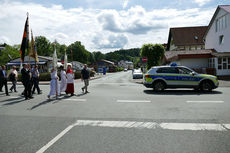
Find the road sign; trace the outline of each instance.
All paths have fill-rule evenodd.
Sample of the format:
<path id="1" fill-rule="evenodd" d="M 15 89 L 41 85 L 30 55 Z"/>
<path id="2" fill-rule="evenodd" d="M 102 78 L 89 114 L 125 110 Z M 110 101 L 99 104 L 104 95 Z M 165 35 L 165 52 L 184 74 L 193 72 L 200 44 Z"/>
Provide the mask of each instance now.
<path id="1" fill-rule="evenodd" d="M 142 60 L 142 62 L 147 62 L 147 57 L 143 57 Z"/>

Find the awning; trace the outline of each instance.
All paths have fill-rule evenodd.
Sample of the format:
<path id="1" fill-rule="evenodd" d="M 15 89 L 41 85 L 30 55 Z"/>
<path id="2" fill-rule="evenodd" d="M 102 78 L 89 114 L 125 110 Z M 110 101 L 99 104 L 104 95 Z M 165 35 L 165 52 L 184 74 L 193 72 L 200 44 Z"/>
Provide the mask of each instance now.
<path id="1" fill-rule="evenodd" d="M 10 62 L 6 64 L 7 66 L 14 65 L 20 65 L 22 63 L 20 62 Z M 40 63 L 36 63 L 37 65 L 42 65 L 46 63 L 47 62 L 38 62 Z M 36 64 L 34 63 L 36 62 L 32 61 L 30 62 L 29 62 L 32 66 L 33 65 Z M 29 63 L 27 62 L 23 62 L 25 63 Z"/>

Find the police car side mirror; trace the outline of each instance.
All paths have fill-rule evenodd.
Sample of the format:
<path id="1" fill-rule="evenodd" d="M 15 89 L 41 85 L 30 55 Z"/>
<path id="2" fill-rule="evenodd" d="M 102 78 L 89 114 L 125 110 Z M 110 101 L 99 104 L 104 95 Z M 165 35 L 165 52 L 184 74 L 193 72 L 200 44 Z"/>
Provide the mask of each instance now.
<path id="1" fill-rule="evenodd" d="M 196 73 L 194 72 L 190 73 L 194 76 Z"/>

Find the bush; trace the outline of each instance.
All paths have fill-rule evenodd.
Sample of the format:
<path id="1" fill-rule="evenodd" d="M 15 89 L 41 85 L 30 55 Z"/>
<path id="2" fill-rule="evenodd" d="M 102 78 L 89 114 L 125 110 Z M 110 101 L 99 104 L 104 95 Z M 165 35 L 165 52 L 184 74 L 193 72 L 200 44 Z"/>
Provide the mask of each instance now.
<path id="1" fill-rule="evenodd" d="M 51 79 L 51 74 L 49 73 L 40 73 L 40 77 L 39 80 L 42 81 L 50 81 Z"/>
<path id="2" fill-rule="evenodd" d="M 124 70 L 124 68 L 118 67 L 116 67 L 115 70 L 115 72 L 119 72 Z"/>

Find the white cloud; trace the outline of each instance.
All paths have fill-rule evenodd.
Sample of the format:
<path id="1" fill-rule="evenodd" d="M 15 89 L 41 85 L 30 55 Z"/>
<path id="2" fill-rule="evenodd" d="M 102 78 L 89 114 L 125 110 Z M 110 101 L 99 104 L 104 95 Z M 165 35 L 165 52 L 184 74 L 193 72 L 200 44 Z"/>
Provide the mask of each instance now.
<path id="1" fill-rule="evenodd" d="M 8 37 L 4 36 L 0 36 L 0 44 L 1 44 L 8 43 L 6 44 L 10 43 L 10 41 Z"/>
<path id="2" fill-rule="evenodd" d="M 194 2 L 198 4 L 200 6 L 202 6 L 211 1 L 213 0 L 194 0 Z"/>
<path id="3" fill-rule="evenodd" d="M 127 10 L 97 9 L 90 9 L 76 8 L 66 9 L 59 5 L 54 5 L 50 7 L 46 7 L 41 4 L 13 2 L 6 1 L 1 4 L 0 15 L 0 36 L 1 36 L 0 40 L 12 44 L 20 44 L 21 42 L 26 16 L 26 12 L 30 12 L 30 28 L 32 28 L 34 36 L 39 36 L 41 35 L 46 37 L 51 41 L 57 39 L 59 43 L 64 43 L 68 45 L 76 41 L 81 41 L 84 46 L 91 51 L 96 51 L 99 47 L 103 51 L 107 49 L 120 48 L 141 47 L 142 44 L 147 43 L 167 43 L 168 32 L 170 27 L 208 25 L 209 22 L 216 8 L 210 9 L 198 8 L 181 10 L 175 9 L 165 9 L 147 10 L 140 6 L 131 7 Z"/>
<path id="4" fill-rule="evenodd" d="M 110 33 L 108 36 L 108 34 L 104 34 L 100 33 L 96 35 L 92 40 L 94 42 L 95 46 L 95 48 L 100 49 L 107 49 L 111 48 L 116 49 L 124 48 L 124 46 L 128 43 L 128 39 L 126 35 L 122 34 L 114 34 Z"/>
<path id="5" fill-rule="evenodd" d="M 124 8 L 122 9 L 126 8 L 129 2 L 129 0 L 124 0 L 123 3 L 122 7 Z"/>

